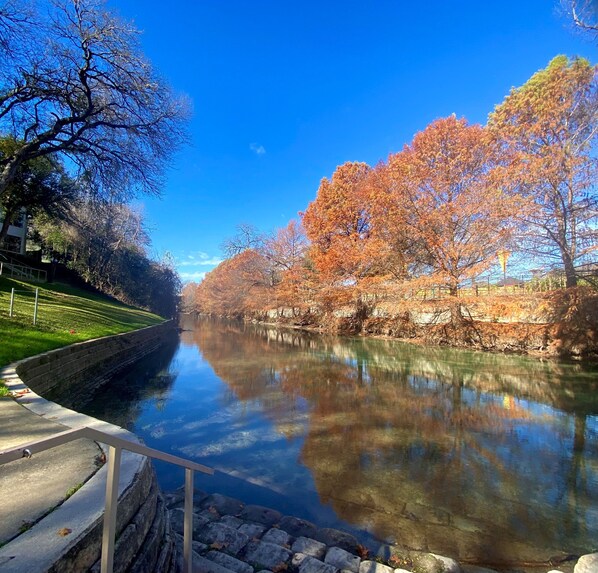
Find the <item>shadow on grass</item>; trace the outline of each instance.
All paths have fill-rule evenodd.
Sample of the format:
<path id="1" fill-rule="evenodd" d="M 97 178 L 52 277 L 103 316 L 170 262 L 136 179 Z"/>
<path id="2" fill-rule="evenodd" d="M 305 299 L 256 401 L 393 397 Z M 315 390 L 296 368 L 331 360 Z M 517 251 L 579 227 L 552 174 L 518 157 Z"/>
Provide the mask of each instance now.
<path id="1" fill-rule="evenodd" d="M 149 312 L 124 305 L 113 299 L 75 289 L 66 285 L 37 285 L 0 277 L 0 367 L 20 359 L 77 342 L 125 332 L 160 323 L 163 319 Z M 39 288 L 37 324 L 33 325 L 35 288 Z M 13 317 L 9 318 L 9 308 L 12 288 L 16 289 Z"/>

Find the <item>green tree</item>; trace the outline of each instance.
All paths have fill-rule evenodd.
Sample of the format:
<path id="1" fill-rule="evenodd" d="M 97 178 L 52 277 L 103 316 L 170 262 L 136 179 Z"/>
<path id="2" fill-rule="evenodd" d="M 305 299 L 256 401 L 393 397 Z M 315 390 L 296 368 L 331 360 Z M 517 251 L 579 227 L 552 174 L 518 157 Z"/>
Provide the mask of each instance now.
<path id="1" fill-rule="evenodd" d="M 22 209 L 26 209 L 29 214 L 35 214 L 42 211 L 59 218 L 69 203 L 77 196 L 79 189 L 75 181 L 68 177 L 62 165 L 53 156 L 35 158 L 21 164 L 17 170 L 13 179 L 0 198 L 0 208 L 3 219 L 0 229 L 0 243 L 5 239 L 11 222 L 21 213 Z M 20 143 L 11 138 L 0 138 L 0 160 L 10 154 Z"/>

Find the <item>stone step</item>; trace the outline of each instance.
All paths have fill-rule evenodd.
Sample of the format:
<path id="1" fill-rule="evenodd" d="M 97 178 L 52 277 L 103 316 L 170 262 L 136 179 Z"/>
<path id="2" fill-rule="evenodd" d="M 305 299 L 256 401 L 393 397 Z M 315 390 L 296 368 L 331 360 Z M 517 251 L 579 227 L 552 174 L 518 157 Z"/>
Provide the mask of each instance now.
<path id="1" fill-rule="evenodd" d="M 254 573 L 254 569 L 252 566 L 229 555 L 215 550 L 211 550 L 204 556 L 207 558 L 222 566 L 227 568 L 237 573 Z"/>

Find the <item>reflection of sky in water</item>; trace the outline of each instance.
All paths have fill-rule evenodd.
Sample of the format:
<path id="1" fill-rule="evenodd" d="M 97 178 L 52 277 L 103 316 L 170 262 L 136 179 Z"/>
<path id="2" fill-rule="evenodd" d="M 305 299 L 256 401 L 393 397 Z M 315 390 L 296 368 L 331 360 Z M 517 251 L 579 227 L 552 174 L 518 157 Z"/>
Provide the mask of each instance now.
<path id="1" fill-rule="evenodd" d="M 425 537 L 431 550 L 479 561 L 492 550 L 498 559 L 529 560 L 545 558 L 561 550 L 576 552 L 590 550 L 598 530 L 598 423 L 596 415 L 571 414 L 575 394 L 592 396 L 596 378 L 567 364 L 561 368 L 523 358 L 409 347 L 384 341 L 326 339 L 294 333 L 285 339 L 277 332 L 249 328 L 230 331 L 201 326 L 195 333 L 184 332 L 185 340 L 173 357 L 170 368 L 176 377 L 163 399 L 156 401 L 149 396 L 135 402 L 134 417 L 126 423 L 150 445 L 197 461 L 221 471 L 214 479 L 197 476 L 196 485 L 318 521 L 323 525 L 367 527 L 381 536 L 400 537 L 411 547 Z M 182 473 L 157 463 L 158 478 L 167 490 L 181 485 Z M 111 409 L 105 396 L 105 411 L 93 413 L 110 420 Z M 597 409 L 595 403 L 582 403 L 584 410 Z M 559 409 L 562 402 L 570 411 Z"/>
<path id="2" fill-rule="evenodd" d="M 298 399 L 296 404 L 297 408 L 284 419 L 276 419 L 276 426 L 261 413 L 261 406 L 257 401 L 241 402 L 235 400 L 229 389 L 212 371 L 207 363 L 202 361 L 196 347 L 180 346 L 172 362 L 179 373 L 165 408 L 160 411 L 153 408 L 145 408 L 135 423 L 135 430 L 143 436 L 152 436 L 154 446 L 164 448 L 178 455 L 192 459 L 221 471 L 288 495 L 289 489 L 308 488 L 313 492 L 314 488 L 309 470 L 297 464 L 308 420 L 307 406 L 304 400 Z M 288 431 L 283 433 L 276 428 Z M 161 477 L 168 481 L 168 476 Z"/>

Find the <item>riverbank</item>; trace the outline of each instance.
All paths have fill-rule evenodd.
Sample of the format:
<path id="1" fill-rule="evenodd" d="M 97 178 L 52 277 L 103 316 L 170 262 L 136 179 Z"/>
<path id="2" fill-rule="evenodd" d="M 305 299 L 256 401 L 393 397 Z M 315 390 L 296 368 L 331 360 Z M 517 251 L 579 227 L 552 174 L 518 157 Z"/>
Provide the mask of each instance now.
<path id="1" fill-rule="evenodd" d="M 9 516 L 0 527 L 0 571 L 10 573 L 42 573 L 48 571 L 99 571 L 99 563 L 107 473 L 107 447 L 92 440 L 80 440 L 46 451 L 37 451 L 35 441 L 67 430 L 88 427 L 137 444 L 138 438 L 123 428 L 78 412 L 74 408 L 111 376 L 145 355 L 154 352 L 173 329 L 171 324 L 166 323 L 120 335 L 83 342 L 33 357 L 2 369 L 0 375 L 14 398 L 0 398 L 0 414 L 3 420 L 2 447 L 27 447 L 32 455 L 0 466 L 0 476 L 5 494 L 0 504 L 2 514 Z M 175 552 L 166 512 L 149 458 L 123 450 L 118 485 L 119 509 L 116 526 L 117 538 L 115 555 L 118 570 L 167 572 L 160 564 L 174 559 Z M 71 397 L 72 410 L 43 397 L 59 391 Z"/>
<path id="2" fill-rule="evenodd" d="M 287 571 L 297 573 L 496 573 L 495 569 L 486 568 L 427 551 L 419 551 L 375 540 L 361 543 L 349 532 L 331 528 L 322 528 L 307 520 L 283 514 L 277 510 L 262 506 L 245 504 L 240 500 L 216 493 L 210 494 L 196 489 L 194 493 L 193 539 L 192 552 L 194 571 L 205 573 L 281 573 Z M 508 571 L 550 571 L 554 573 L 596 573 L 598 569 L 598 553 L 577 556 L 561 553 L 542 563 L 509 563 Z M 170 512 L 171 525 L 181 556 L 183 540 L 183 506 L 184 492 L 180 489 L 164 496 Z"/>
<path id="3" fill-rule="evenodd" d="M 569 358 L 594 361 L 598 359 L 598 293 L 585 287 L 544 293 L 514 294 L 490 297 L 474 297 L 433 300 L 421 300 L 381 301 L 368 305 L 347 306 L 325 312 L 314 308 L 307 309 L 279 308 L 247 315 L 243 319 L 271 325 L 303 329 L 327 334 L 380 337 L 421 344 L 474 349 L 486 351 L 525 354 L 550 358 Z"/>

